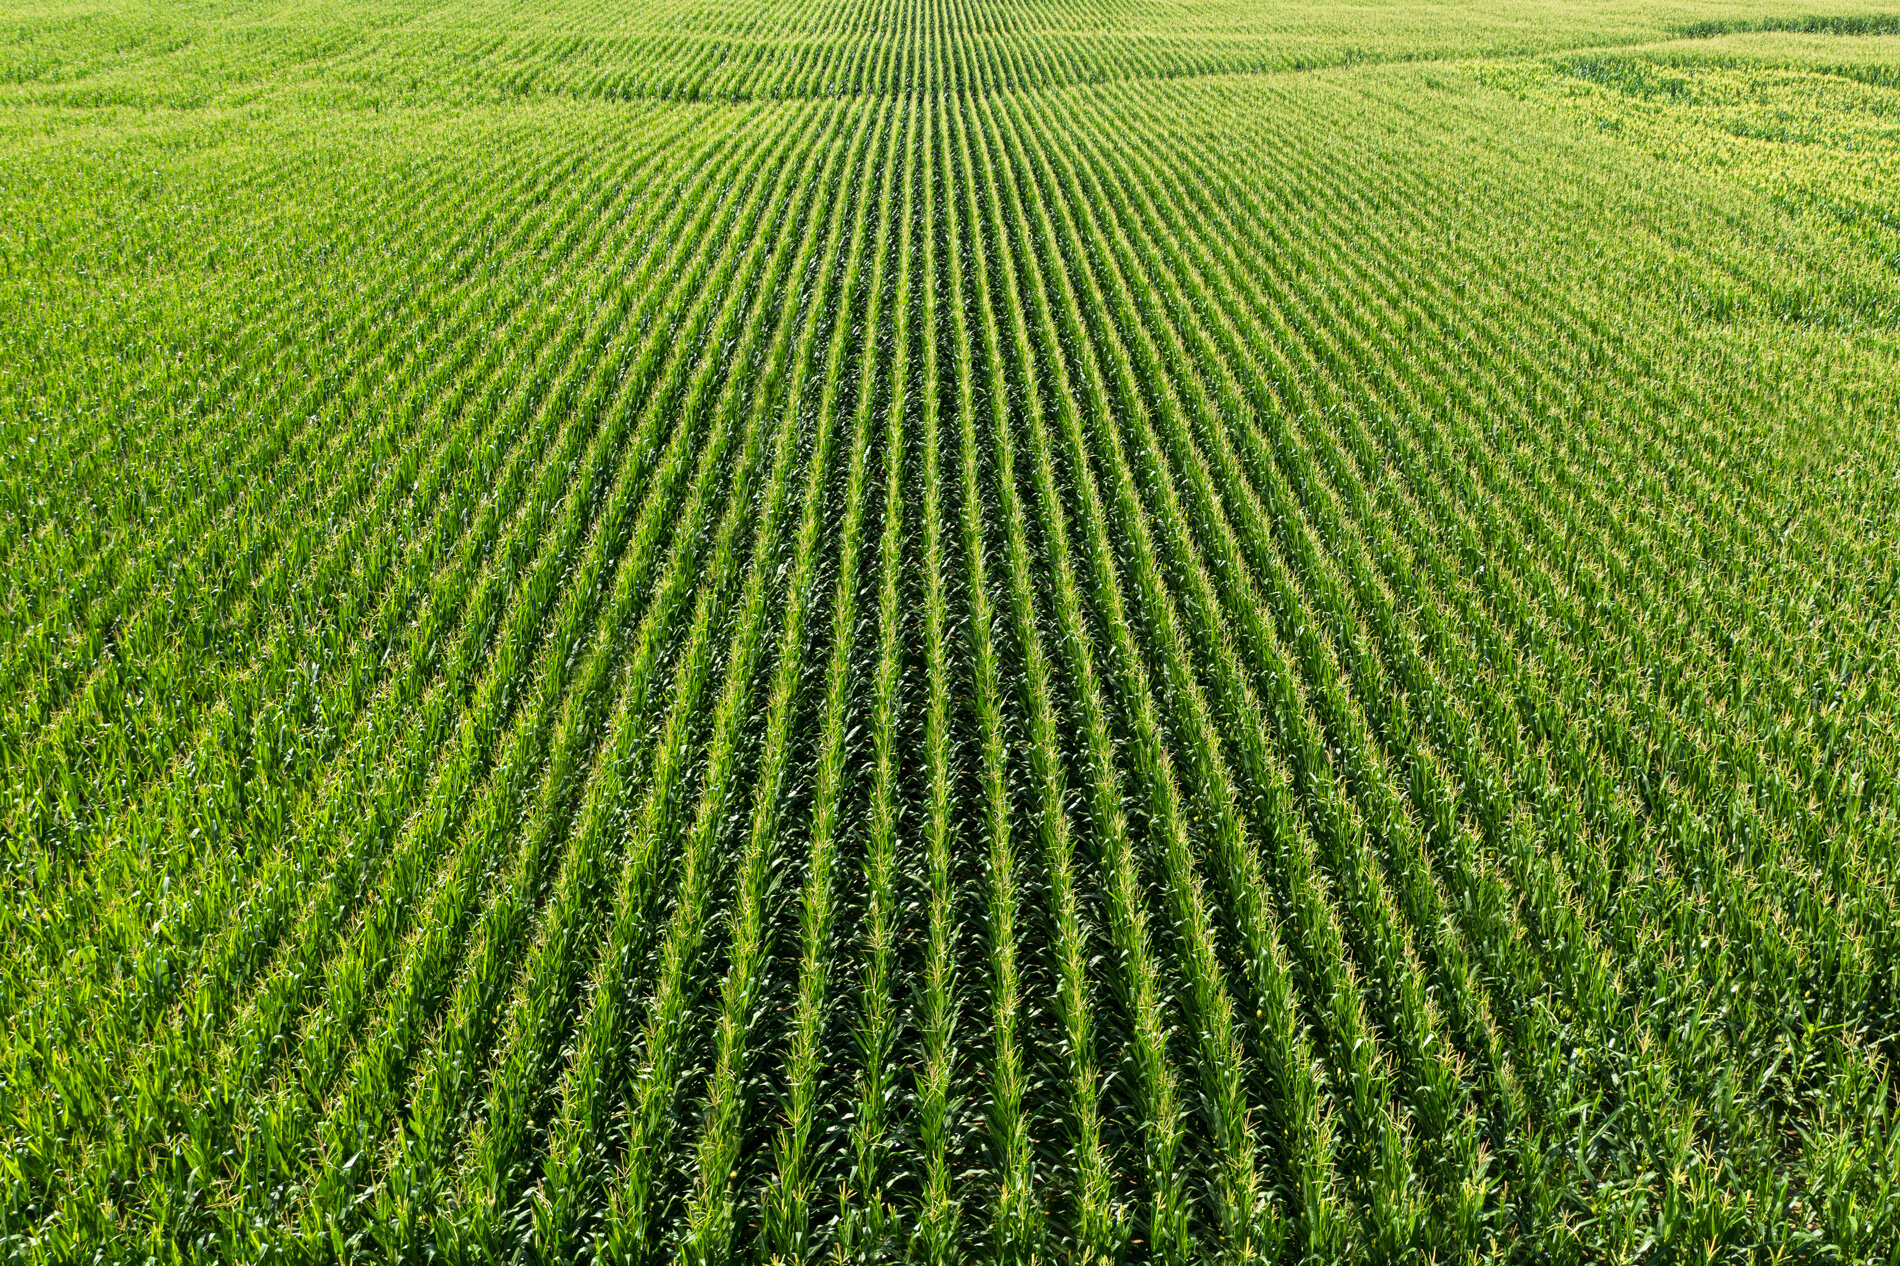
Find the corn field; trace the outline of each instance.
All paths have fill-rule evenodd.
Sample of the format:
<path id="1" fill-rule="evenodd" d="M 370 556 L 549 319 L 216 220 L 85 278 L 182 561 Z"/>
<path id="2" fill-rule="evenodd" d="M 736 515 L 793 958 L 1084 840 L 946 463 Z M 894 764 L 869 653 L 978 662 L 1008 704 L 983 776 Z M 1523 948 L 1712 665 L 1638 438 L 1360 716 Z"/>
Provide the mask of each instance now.
<path id="1" fill-rule="evenodd" d="M 1491 0 L 1320 7 L 1309 0 L 220 0 L 20 0 L 0 33 L 0 1259 L 11 1262 L 1897 1262 L 1900 1250 L 1900 381 L 1900 15 L 1787 0 Z"/>

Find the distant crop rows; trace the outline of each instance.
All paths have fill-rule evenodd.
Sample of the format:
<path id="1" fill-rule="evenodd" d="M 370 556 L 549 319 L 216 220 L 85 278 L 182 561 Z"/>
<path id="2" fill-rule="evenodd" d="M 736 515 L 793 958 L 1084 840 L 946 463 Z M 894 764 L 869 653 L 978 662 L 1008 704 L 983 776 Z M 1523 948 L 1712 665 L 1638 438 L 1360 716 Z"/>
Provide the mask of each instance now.
<path id="1" fill-rule="evenodd" d="M 1496 124 L 1525 105 L 1449 106 L 1417 77 L 1174 81 L 1138 43 L 1117 48 L 1143 80 L 1024 93 L 997 89 L 1086 78 L 1001 37 L 1006 13 L 824 10 L 841 39 L 783 74 L 792 102 L 644 110 L 564 144 L 519 144 L 407 169 L 381 196 L 414 216 L 411 244 L 371 253 L 354 302 L 259 304 L 138 460 L 177 478 L 116 500 L 103 492 L 125 453 L 110 409 L 71 418 L 6 486 L 0 699 L 7 919 L 0 929 L 0 1247 L 17 1260 L 990 1260 L 1577 1260 L 1644 1252 L 1884 1259 L 1896 1241 L 1890 1053 L 1900 1015 L 1900 729 L 1895 726 L 1895 380 L 1881 373 L 1892 313 L 1769 250 L 1712 243 L 1705 218 L 1582 158 L 1540 171 Z M 1655 208 L 1646 220 L 1566 219 L 1562 198 Z M 1793 371 L 1775 338 L 1848 341 Z"/>
<path id="2" fill-rule="evenodd" d="M 372 95 L 465 95 L 481 102 L 557 95 L 596 100 L 740 101 L 950 90 L 985 92 L 1475 56 L 1518 56 L 1535 51 L 1638 43 L 1693 33 L 1779 29 L 1893 34 L 1900 17 L 1860 0 L 1820 16 L 1790 14 L 1771 0 L 1672 0 L 1629 6 L 1615 0 L 1530 11 L 1507 2 L 1463 6 L 1455 19 L 1429 6 L 1385 5 L 1373 13 L 1307 0 L 1260 5 L 1240 0 L 982 0 L 659 0 L 635 6 L 591 0 L 556 0 L 530 7 L 503 0 L 350 0 L 287 20 L 299 39 L 270 39 L 190 0 L 171 0 L 157 9 L 168 28 L 159 48 L 180 40 L 173 23 L 202 23 L 202 43 L 233 42 L 235 63 L 264 62 Z M 119 18 L 137 27 L 136 8 Z M 57 7 L 75 0 L 32 0 Z"/>

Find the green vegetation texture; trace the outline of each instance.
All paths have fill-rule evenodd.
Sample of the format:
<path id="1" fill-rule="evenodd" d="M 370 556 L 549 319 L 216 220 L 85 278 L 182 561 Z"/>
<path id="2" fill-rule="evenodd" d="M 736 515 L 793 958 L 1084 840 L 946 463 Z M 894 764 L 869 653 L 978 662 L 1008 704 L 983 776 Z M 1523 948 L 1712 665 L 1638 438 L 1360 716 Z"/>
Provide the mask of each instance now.
<path id="1" fill-rule="evenodd" d="M 1797 0 L 15 0 L 0 19 L 0 1260 L 15 1262 L 1894 1262 L 1900 1251 L 1900 331 L 1900 10 Z"/>

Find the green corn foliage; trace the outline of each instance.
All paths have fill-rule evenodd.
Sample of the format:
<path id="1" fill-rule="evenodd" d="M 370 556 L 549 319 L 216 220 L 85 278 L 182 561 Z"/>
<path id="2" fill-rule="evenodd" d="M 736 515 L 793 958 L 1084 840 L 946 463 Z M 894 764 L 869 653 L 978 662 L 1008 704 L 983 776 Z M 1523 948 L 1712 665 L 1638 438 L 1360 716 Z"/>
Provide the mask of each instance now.
<path id="1" fill-rule="evenodd" d="M 11 1261 L 1252 1262 L 1894 1261 L 1900 1249 L 1891 1063 L 1900 1026 L 1900 400 L 1895 18 L 1861 0 L 1817 14 L 1774 0 L 1361 7 L 1056 0 L 686 0 L 117 6 L 24 0 L 0 38 L 0 1044 L 0 1255 Z"/>

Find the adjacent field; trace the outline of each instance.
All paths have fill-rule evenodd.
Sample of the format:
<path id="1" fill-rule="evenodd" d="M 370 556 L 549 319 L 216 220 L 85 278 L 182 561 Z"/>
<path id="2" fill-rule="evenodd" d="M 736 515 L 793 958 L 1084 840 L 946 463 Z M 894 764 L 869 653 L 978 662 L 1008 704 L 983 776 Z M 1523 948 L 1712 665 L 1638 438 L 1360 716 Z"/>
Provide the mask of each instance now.
<path id="1" fill-rule="evenodd" d="M 1900 1251 L 1900 874 L 1900 14 L 1769 4 L 909 2 L 30 3 L 0 20 L 0 1258 L 22 1261 L 1892 1261 Z"/>

